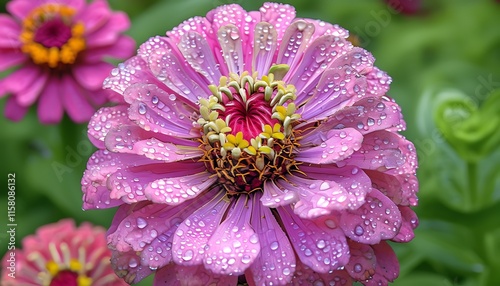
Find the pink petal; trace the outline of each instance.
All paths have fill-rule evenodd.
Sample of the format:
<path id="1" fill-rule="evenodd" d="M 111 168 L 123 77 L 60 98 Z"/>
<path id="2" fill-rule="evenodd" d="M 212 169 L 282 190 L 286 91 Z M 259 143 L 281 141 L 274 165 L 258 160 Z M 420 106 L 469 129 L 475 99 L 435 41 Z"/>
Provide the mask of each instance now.
<path id="1" fill-rule="evenodd" d="M 147 198 L 152 202 L 176 205 L 185 201 L 195 198 L 200 194 L 205 191 L 217 180 L 217 176 L 210 176 L 211 174 L 205 171 L 194 174 L 191 174 L 190 171 L 185 171 L 186 174 L 181 177 L 173 177 L 158 179 L 148 184 L 144 191 Z"/>
<path id="2" fill-rule="evenodd" d="M 329 164 L 341 161 L 348 157 L 356 151 L 359 150 L 363 141 L 363 136 L 357 131 L 351 128 L 346 128 L 339 130 L 335 129 L 328 132 L 328 139 L 320 144 L 319 146 L 310 148 L 303 150 L 299 150 L 295 159 L 299 161 L 317 164 Z"/>
<path id="3" fill-rule="evenodd" d="M 156 78 L 165 84 L 169 88 L 179 95 L 189 100 L 193 103 L 197 101 L 200 94 L 206 95 L 211 94 L 208 88 L 207 82 L 189 66 L 187 64 L 183 56 L 177 54 L 171 50 L 166 52 L 163 49 L 162 54 L 152 54 L 149 59 L 151 71 Z"/>
<path id="4" fill-rule="evenodd" d="M 361 170 L 357 167 L 353 166 L 347 166 L 339 168 L 332 165 L 324 166 L 326 165 L 312 165 L 308 166 L 302 166 L 301 170 L 307 174 L 309 178 L 313 179 L 333 181 L 343 187 L 347 192 L 347 202 L 348 200 L 347 208 L 352 209 L 356 209 L 364 204 L 366 194 L 370 192 L 372 188 L 372 183 L 369 177 Z"/>
<path id="5" fill-rule="evenodd" d="M 386 239 L 391 239 L 398 234 L 401 224 L 401 214 L 395 204 L 376 189 L 372 189 L 372 191 L 366 195 L 366 203 L 358 209 L 346 211 L 341 214 L 340 224 L 346 236 L 357 242 L 368 244 L 374 244 Z"/>
<path id="6" fill-rule="evenodd" d="M 30 89 L 30 84 L 40 77 L 47 77 L 47 73 L 45 73 L 37 66 L 33 64 L 26 64 L 26 65 L 15 71 L 2 80 L 2 90 L 9 93 L 18 94 Z"/>
<path id="7" fill-rule="evenodd" d="M 88 134 L 89 138 L 93 145 L 100 149 L 105 149 L 104 141 L 105 137 L 109 131 L 118 127 L 118 126 L 127 124 L 128 125 L 132 123 L 129 120 L 127 111 L 128 107 L 125 105 L 120 105 L 112 107 L 105 107 L 98 110 L 92 117 L 88 125 Z"/>
<path id="8" fill-rule="evenodd" d="M 264 183 L 264 191 L 262 196 L 260 200 L 263 205 L 270 208 L 275 208 L 279 206 L 291 204 L 295 202 L 299 199 L 297 192 L 291 190 L 283 187 L 282 183 L 281 185 L 282 180 L 266 180 Z"/>
<path id="9" fill-rule="evenodd" d="M 299 64 L 289 71 L 283 80 L 288 83 L 295 85 L 297 92 L 297 99 L 295 103 L 302 104 L 317 85 L 326 69 L 332 64 L 334 60 L 346 52 L 345 40 L 329 35 L 325 35 L 315 39 L 312 43 L 308 43 L 308 46 L 305 50 Z"/>
<path id="10" fill-rule="evenodd" d="M 253 211 L 252 201 L 244 196 L 240 196 L 227 215 L 226 219 L 223 221 L 208 241 L 204 259 L 203 261 L 206 268 L 217 274 L 230 275 L 241 275 L 253 262 L 259 254 L 260 248 L 259 238 L 250 225 L 250 216 Z"/>
<path id="11" fill-rule="evenodd" d="M 300 63 L 304 52 L 310 42 L 315 29 L 315 27 L 313 24 L 303 20 L 295 20 L 291 25 L 287 27 L 282 39 L 277 58 L 276 62 L 279 64 L 288 64 L 291 70 L 295 70 L 296 66 Z"/>
<path id="12" fill-rule="evenodd" d="M 277 32 L 275 28 L 269 23 L 264 22 L 260 22 L 255 26 L 254 35 L 253 50 L 252 69 L 257 72 L 259 77 L 267 74 L 273 62 L 274 55 L 277 48 Z"/>
<path id="13" fill-rule="evenodd" d="M 104 80 L 112 69 L 114 65 L 104 62 L 99 62 L 90 64 L 82 63 L 74 66 L 72 70 L 73 75 L 78 83 L 83 87 L 89 90 L 96 90 L 101 88 Z"/>
<path id="14" fill-rule="evenodd" d="M 10 68 L 18 65 L 22 63 L 28 59 L 26 55 L 27 54 L 22 53 L 18 50 L 17 49 L 5 48 L 1 47 L 1 42 L 0 45 L 0 72 L 4 71 Z"/>
<path id="15" fill-rule="evenodd" d="M 19 39 L 19 36 L 21 32 L 21 27 L 18 22 L 16 22 L 13 18 L 9 16 L 4 14 L 0 14 L 0 33 L 2 36 L 0 39 L 0 48 L 4 49 L 16 49 L 16 53 L 23 54 L 17 49 L 22 45 Z"/>
<path id="16" fill-rule="evenodd" d="M 128 29 L 130 25 L 130 22 L 128 17 L 125 13 L 121 12 L 116 12 L 110 17 L 108 21 L 98 29 L 93 31 L 89 31 L 87 35 L 86 42 L 88 48 L 90 49 L 114 44 L 118 39 L 120 37 L 120 33 Z"/>
<path id="17" fill-rule="evenodd" d="M 84 209 L 101 208 L 107 208 L 116 206 L 117 204 L 124 203 L 120 200 L 114 200 L 110 198 L 110 192 L 107 186 L 107 177 L 118 170 L 132 166 L 142 165 L 152 162 L 149 159 L 139 156 L 131 154 L 122 154 L 112 153 L 106 150 L 98 150 L 90 158 L 87 164 L 87 168 L 84 173 L 81 182 L 82 187 L 84 204 Z"/>
<path id="18" fill-rule="evenodd" d="M 88 50 L 82 54 L 82 61 L 89 63 L 94 63 L 99 62 L 108 57 L 120 59 L 124 59 L 132 57 L 136 50 L 135 41 L 131 37 L 125 36 L 120 36 L 112 45 L 95 48 Z"/>
<path id="19" fill-rule="evenodd" d="M 85 25 L 85 31 L 87 34 L 91 34 L 106 24 L 106 23 L 112 15 L 112 11 L 111 11 L 107 1 L 95 1 L 90 3 L 75 17 L 75 21 L 82 21 Z"/>
<path id="20" fill-rule="evenodd" d="M 25 107 L 18 104 L 16 99 L 15 96 L 12 96 L 7 99 L 7 101 L 5 105 L 5 117 L 13 121 L 18 121 L 22 119 L 25 115 L 29 109 L 29 107 Z"/>
<path id="21" fill-rule="evenodd" d="M 208 197 L 196 201 L 182 204 L 174 207 L 162 204 L 150 204 L 136 210 L 126 215 L 119 223 L 114 232 L 108 233 L 108 243 L 114 248 L 123 252 L 133 250 L 138 252 L 145 251 L 151 243 L 157 240 L 162 241 L 162 248 L 170 238 L 170 245 L 172 241 L 172 236 L 177 227 L 177 224 L 181 223 L 188 215 L 208 201 Z M 168 258 L 163 262 L 166 264 L 170 262 L 172 255 L 169 247 L 161 258 Z M 141 260 L 151 266 L 152 261 Z M 160 267 L 164 265 L 154 264 L 154 267 Z M 142 259 L 149 256 L 141 255 Z"/>
<path id="22" fill-rule="evenodd" d="M 233 24 L 229 24 L 221 27 L 218 31 L 218 41 L 221 47 L 222 52 L 224 60 L 230 73 L 242 74 L 245 70 L 244 57 L 241 36 L 240 31 L 237 26 L 231 25 Z"/>
<path id="23" fill-rule="evenodd" d="M 292 22 L 296 16 L 296 12 L 294 7 L 287 4 L 283 4 L 266 2 L 259 10 L 261 14 L 261 22 L 267 22 L 271 24 L 276 30 L 278 39 L 282 39 L 286 29 Z"/>
<path id="24" fill-rule="evenodd" d="M 225 195 L 225 191 L 220 191 L 213 200 L 201 207 L 180 224 L 174 236 L 172 252 L 173 254 L 173 260 L 176 264 L 186 266 L 201 265 L 205 259 L 205 253 L 208 242 L 217 229 L 230 204 L 224 199 Z"/>
<path id="25" fill-rule="evenodd" d="M 349 31 L 341 27 L 337 24 L 332 24 L 321 20 L 311 19 L 303 19 L 310 23 L 312 23 L 315 27 L 313 38 L 314 39 L 323 35 L 332 35 L 340 38 L 347 39 L 349 35 Z M 344 43 L 352 48 L 352 45 L 348 42 Z"/>
<path id="26" fill-rule="evenodd" d="M 36 3 L 39 1 L 25 0 L 18 0 L 16 1 L 9 1 L 6 5 L 6 9 L 9 13 L 13 15 L 19 19 L 23 19 L 27 17 L 31 10 L 37 6 L 42 3 Z"/>
<path id="27" fill-rule="evenodd" d="M 398 242 L 409 242 L 415 237 L 414 230 L 419 224 L 417 215 L 415 213 L 411 208 L 404 206 L 398 206 L 400 212 L 402 216 L 402 224 L 399 233 L 391 240 Z"/>
<path id="28" fill-rule="evenodd" d="M 29 106 L 33 104 L 39 97 L 48 80 L 50 80 L 48 75 L 45 73 L 41 73 L 38 77 L 34 79 L 28 87 L 22 91 L 16 94 L 17 102 L 22 106 Z"/>
<path id="29" fill-rule="evenodd" d="M 62 118 L 63 114 L 63 105 L 60 96 L 62 95 L 67 96 L 71 96 L 64 93 L 63 85 L 62 80 L 56 77 L 50 77 L 47 82 L 45 87 L 42 91 L 39 98 L 38 103 L 38 108 L 37 108 L 39 120 L 44 124 L 50 124 L 59 122 Z"/>
<path id="30" fill-rule="evenodd" d="M 82 88 L 72 77 L 68 76 L 64 76 L 61 80 L 62 96 L 61 97 L 64 108 L 69 116 L 74 122 L 79 123 L 85 122 L 89 120 L 95 112 L 95 108 L 90 104 L 86 96 L 87 91 Z"/>
<path id="31" fill-rule="evenodd" d="M 399 263 L 395 253 L 389 244 L 385 242 L 381 242 L 378 244 L 370 246 L 373 248 L 376 258 L 377 265 L 376 266 L 375 275 L 369 280 L 364 282 L 364 285 L 370 286 L 381 285 L 388 285 L 388 282 L 394 281 L 399 275 Z"/>
<path id="32" fill-rule="evenodd" d="M 350 158 L 346 160 L 346 164 L 352 164 L 364 169 L 383 171 L 389 170 L 389 174 L 400 174 L 407 173 L 414 174 L 417 167 L 417 161 L 415 149 L 413 144 L 397 133 L 382 130 L 370 133 L 364 136 L 363 143 L 361 147 Z"/>
<path id="33" fill-rule="evenodd" d="M 212 53 L 212 48 L 207 40 L 198 33 L 194 32 L 189 32 L 182 36 L 178 45 L 180 51 L 186 60 L 187 63 L 197 72 L 204 76 L 208 83 L 218 83 L 220 78 L 222 75 L 219 69 L 219 65 Z"/>
<path id="34" fill-rule="evenodd" d="M 346 107 L 334 114 L 331 119 L 329 125 L 337 124 L 337 126 L 356 128 L 360 133 L 365 134 L 380 130 L 386 130 L 395 132 L 405 129 L 405 121 L 404 123 L 400 107 L 395 102 L 395 101 L 385 97 L 378 99 L 371 97 L 366 97 L 353 104 L 353 106 Z"/>
<path id="35" fill-rule="evenodd" d="M 237 285 L 238 276 L 218 275 L 213 273 L 204 268 L 202 265 L 192 266 L 184 266 L 172 264 L 167 267 L 162 268 L 156 273 L 153 286 L 158 286 L 167 285 L 171 286 L 182 285 L 231 285 Z"/>
<path id="36" fill-rule="evenodd" d="M 133 251 L 125 252 L 121 252 L 114 250 L 112 250 L 111 264 L 117 276 L 121 278 L 126 282 L 130 284 L 134 284 L 137 283 L 153 273 L 154 271 L 147 266 L 141 264 L 140 258 L 137 253 Z"/>
<path id="37" fill-rule="evenodd" d="M 344 267 L 350 276 L 354 278 L 358 281 L 363 281 L 368 279 L 374 275 L 377 262 L 377 259 L 373 250 L 371 246 L 353 241 L 348 240 L 351 256 L 349 263 Z"/>
<path id="38" fill-rule="evenodd" d="M 286 182 L 282 182 L 282 185 L 286 186 L 286 188 L 295 192 L 299 196 L 299 201 L 294 205 L 293 209 L 295 214 L 304 219 L 312 219 L 320 216 L 329 214 L 334 210 L 341 210 L 346 209 L 349 203 L 347 191 L 340 185 L 334 181 L 326 180 L 318 180 L 306 179 L 294 176 L 288 176 L 287 178 L 290 183 Z"/>
<path id="39" fill-rule="evenodd" d="M 317 84 L 311 97 L 307 98 L 307 102 L 302 109 L 302 118 L 305 120 L 318 120 L 326 118 L 336 113 L 337 111 L 361 98 L 365 95 L 366 85 L 366 79 L 355 72 L 353 68 L 347 65 L 343 66 L 337 66 L 333 63 L 331 68 L 326 70 L 321 76 Z"/>
<path id="40" fill-rule="evenodd" d="M 287 285 L 291 280 L 295 271 L 295 254 L 288 238 L 274 217 L 270 209 L 266 207 L 261 207 L 259 202 L 255 201 L 253 205 L 251 225 L 256 232 L 259 238 L 261 247 L 259 254 L 255 260 L 250 266 L 249 270 L 251 271 L 255 285 Z"/>
<path id="41" fill-rule="evenodd" d="M 104 80 L 103 84 L 103 88 L 110 89 L 122 95 L 128 87 L 135 83 L 139 83 L 143 84 L 148 83 L 160 83 L 151 73 L 146 62 L 141 58 L 136 56 L 129 59 L 123 63 L 118 64 L 117 68 L 111 70 L 110 76 Z"/>
<path id="42" fill-rule="evenodd" d="M 212 27 L 207 33 L 207 38 L 209 41 L 216 36 L 211 33 L 216 33 L 220 36 L 221 31 L 233 30 L 229 36 L 230 42 L 221 41 L 220 37 L 212 45 L 216 56 L 220 63 L 228 62 L 223 60 L 217 52 L 219 49 L 219 44 L 223 53 L 230 48 L 226 46 L 231 42 L 235 45 L 241 47 L 241 55 L 239 48 L 236 52 L 238 56 L 238 68 L 240 69 L 240 73 L 246 70 L 251 72 L 252 54 L 253 46 L 250 44 L 253 40 L 253 35 L 254 27 L 260 19 L 260 13 L 256 12 L 247 13 L 242 7 L 236 4 L 225 5 L 220 6 L 209 12 L 206 17 L 207 20 L 212 23 Z M 227 63 L 229 71 L 233 71 L 230 63 Z M 222 74 L 228 74 L 228 72 L 224 73 L 225 71 L 221 69 Z"/>
<path id="43" fill-rule="evenodd" d="M 389 89 L 389 85 L 390 85 L 392 81 L 391 77 L 388 76 L 386 72 L 380 70 L 376 67 L 373 67 L 373 68 L 369 73 L 365 75 L 367 80 L 367 89 L 366 89 L 368 93 L 374 96 L 381 96 L 385 94 Z"/>
<path id="44" fill-rule="evenodd" d="M 166 33 L 167 37 L 171 39 L 174 44 L 177 44 L 180 40 L 182 36 L 189 32 L 196 32 L 202 35 L 206 39 L 214 39 L 214 30 L 212 30 L 211 23 L 206 18 L 197 16 L 186 20 L 176 27 Z M 228 14 L 229 17 L 232 14 Z"/>
<path id="45" fill-rule="evenodd" d="M 335 227 L 321 226 L 317 225 L 310 220 L 304 220 L 295 215 L 289 206 L 276 208 L 279 214 L 291 242 L 300 261 L 315 271 L 322 273 L 327 273 L 347 264 L 349 260 L 349 248 L 346 241 L 345 236 L 340 228 Z"/>
<path id="46" fill-rule="evenodd" d="M 201 157 L 203 153 L 200 149 L 194 146 L 177 145 L 178 142 L 194 145 L 189 141 L 185 140 L 181 142 L 179 139 L 176 143 L 171 143 L 155 138 L 151 138 L 152 134 L 134 125 L 121 125 L 121 126 L 108 132 L 105 139 L 105 145 L 108 150 L 115 152 L 142 155 L 150 159 L 168 162 L 173 162 Z M 161 138 L 167 140 L 170 138 Z"/>
<path id="47" fill-rule="evenodd" d="M 125 92 L 124 96 L 127 101 L 131 101 L 132 103 L 129 109 L 129 118 L 134 121 L 145 130 L 151 130 L 156 133 L 159 132 L 166 135 L 184 138 L 199 138 L 200 134 L 199 130 L 194 130 L 192 115 L 198 109 L 188 105 L 190 101 L 179 100 L 176 95 L 172 93 L 168 94 L 167 92 L 153 84 L 145 85 L 136 84 L 128 88 Z"/>
<path id="48" fill-rule="evenodd" d="M 412 206 L 416 206 L 418 202 L 417 194 L 419 187 L 417 178 L 415 174 L 409 174 L 393 175 L 381 172 L 369 170 L 366 171 L 373 183 L 374 188 L 378 189 L 385 195 L 390 198 L 393 202 L 399 205 Z"/>
<path id="49" fill-rule="evenodd" d="M 299 286 L 312 285 L 327 285 L 352 286 L 354 282 L 352 278 L 348 274 L 345 270 L 336 270 L 331 273 L 317 273 L 307 266 L 303 264 L 298 261 L 297 265 L 297 269 L 292 281 L 291 285 Z"/>

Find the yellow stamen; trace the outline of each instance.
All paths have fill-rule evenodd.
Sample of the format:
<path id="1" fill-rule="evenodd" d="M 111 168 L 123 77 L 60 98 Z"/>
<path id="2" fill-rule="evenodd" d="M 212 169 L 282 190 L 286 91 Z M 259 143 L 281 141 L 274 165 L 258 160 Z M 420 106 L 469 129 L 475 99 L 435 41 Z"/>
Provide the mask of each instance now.
<path id="1" fill-rule="evenodd" d="M 52 277 L 56 276 L 59 272 L 59 265 L 55 262 L 51 260 L 52 261 L 47 262 L 45 266 L 46 266 L 47 271 L 51 274 Z"/>
<path id="2" fill-rule="evenodd" d="M 77 279 L 78 286 L 91 286 L 93 281 L 92 280 L 92 279 L 84 275 L 80 275 Z"/>

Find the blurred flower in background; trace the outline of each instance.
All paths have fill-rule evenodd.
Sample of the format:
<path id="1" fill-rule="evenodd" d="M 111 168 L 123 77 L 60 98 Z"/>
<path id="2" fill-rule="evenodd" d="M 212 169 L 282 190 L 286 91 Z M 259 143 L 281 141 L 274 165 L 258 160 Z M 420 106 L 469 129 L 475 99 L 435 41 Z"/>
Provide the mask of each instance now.
<path id="1" fill-rule="evenodd" d="M 7 3 L 7 10 L 11 15 L 0 15 L 0 71 L 15 67 L 16 70 L 0 81 L 0 95 L 11 94 L 5 106 L 5 117 L 16 121 L 22 119 L 31 105 L 37 104 L 39 120 L 44 124 L 59 123 L 65 111 L 73 121 L 79 123 L 88 121 L 96 108 L 109 101 L 107 93 L 102 90 L 102 82 L 113 66 L 103 60 L 108 57 L 118 58 L 122 59 L 131 56 L 135 48 L 135 44 L 131 37 L 121 35 L 130 25 L 127 15 L 121 12 L 112 12 L 105 0 L 97 0 L 89 4 L 82 0 L 39 1 L 23 0 L 14 0 Z"/>
<path id="2" fill-rule="evenodd" d="M 2 260 L 4 272 L 1 279 L 1 285 L 6 286 L 24 285 L 57 286 L 118 286 L 127 284 L 117 277 L 110 266 L 110 252 L 106 246 L 105 230 L 101 227 L 93 226 L 89 223 L 84 223 L 79 227 L 75 227 L 74 221 L 70 219 L 65 219 L 55 223 L 42 226 L 37 230 L 36 234 L 23 238 L 22 249 L 17 249 L 13 252 L 8 252 Z M 15 266 L 10 266 L 9 261 L 11 253 L 15 253 Z M 9 267 L 14 267 L 16 271 L 6 271 Z"/>
<path id="3" fill-rule="evenodd" d="M 400 13 L 410 15 L 418 13 L 421 10 L 422 2 L 421 0 L 384 0 L 387 4 L 388 5 L 397 12 Z"/>
<path id="4" fill-rule="evenodd" d="M 103 85 L 124 97 L 126 104 L 99 110 L 89 122 L 89 139 L 100 149 L 90 158 L 82 181 L 85 209 L 119 207 L 108 233 L 108 242 L 113 251 L 112 263 L 117 273 L 129 283 L 136 283 L 156 270 L 155 285 L 174 285 L 187 282 L 197 285 L 237 285 L 238 278 L 261 285 L 330 283 L 360 281 L 368 285 L 384 285 L 398 277 L 400 264 L 387 241 L 408 242 L 414 238 L 413 230 L 418 224 L 417 217 L 410 207 L 417 204 L 416 153 L 413 144 L 397 133 L 406 128 L 399 106 L 386 95 L 392 78 L 373 65 L 375 60 L 371 54 L 347 41 L 348 32 L 339 26 L 312 19 L 296 19 L 294 7 L 267 2 L 259 11 L 247 12 L 238 5 L 221 6 L 202 17 L 191 18 L 167 33 L 167 37 L 153 37 L 140 47 L 137 55 L 114 69 Z"/>

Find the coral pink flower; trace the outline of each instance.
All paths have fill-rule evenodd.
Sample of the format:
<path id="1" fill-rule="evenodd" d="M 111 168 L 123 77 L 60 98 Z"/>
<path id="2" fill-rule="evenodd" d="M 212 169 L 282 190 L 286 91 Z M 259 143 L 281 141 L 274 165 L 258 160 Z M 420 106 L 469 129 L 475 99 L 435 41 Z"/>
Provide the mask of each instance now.
<path id="1" fill-rule="evenodd" d="M 129 20 L 126 14 L 112 12 L 105 0 L 97 0 L 89 4 L 82 0 L 11 0 L 6 7 L 12 16 L 0 14 L 0 72 L 12 67 L 20 67 L 0 82 L 0 95 L 11 94 L 7 101 L 5 112 L 6 117 L 16 121 L 22 119 L 31 105 L 37 103 L 39 120 L 46 124 L 59 122 L 65 110 L 73 121 L 78 123 L 88 121 L 97 107 L 109 101 L 108 96 L 102 89 L 102 82 L 112 69 L 112 65 L 103 61 L 104 57 L 126 58 L 132 55 L 136 45 L 130 37 L 120 34 L 129 27 Z"/>
<path id="2" fill-rule="evenodd" d="M 119 65 L 105 82 L 105 86 L 122 95 L 127 104 L 100 109 L 89 122 L 89 138 L 100 149 L 91 157 L 82 180 L 84 209 L 119 207 L 108 233 L 108 242 L 113 251 L 112 263 L 118 275 L 132 284 L 155 272 L 155 285 L 233 285 L 245 281 L 251 285 L 317 285 L 338 282 L 343 285 L 358 281 L 370 285 L 386 284 L 398 276 L 399 263 L 387 241 L 405 242 L 411 240 L 418 220 L 410 207 L 417 204 L 416 155 L 413 144 L 397 133 L 405 128 L 399 106 L 386 95 L 391 79 L 375 66 L 372 54 L 347 42 L 348 32 L 339 26 L 316 20 L 295 18 L 294 7 L 267 2 L 259 11 L 247 12 L 237 5 L 222 6 L 201 17 L 189 19 L 163 36 L 153 37 L 139 48 L 138 55 Z"/>
<path id="3" fill-rule="evenodd" d="M 46 225 L 39 228 L 35 235 L 25 237 L 22 242 L 22 249 L 8 251 L 2 260 L 3 264 L 3 272 L 0 284 L 4 286 L 25 285 L 58 286 L 114 286 L 127 285 L 123 280 L 117 277 L 110 265 L 110 259 L 111 253 L 106 244 L 105 230 L 100 227 L 95 227 L 88 223 L 84 223 L 76 229 L 73 220 L 67 219 L 53 224 Z M 16 262 L 10 262 L 12 256 Z"/>

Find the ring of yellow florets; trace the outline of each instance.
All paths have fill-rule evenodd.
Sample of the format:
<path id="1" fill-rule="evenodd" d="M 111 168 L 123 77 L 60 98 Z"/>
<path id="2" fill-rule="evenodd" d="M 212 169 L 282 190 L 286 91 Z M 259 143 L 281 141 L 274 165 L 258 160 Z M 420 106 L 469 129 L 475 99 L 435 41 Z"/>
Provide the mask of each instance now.
<path id="1" fill-rule="evenodd" d="M 264 182 L 269 179 L 285 178 L 285 174 L 298 170 L 298 164 L 294 159 L 294 149 L 300 145 L 296 141 L 293 127 L 300 118 L 293 101 L 296 99 L 295 89 L 294 85 L 287 85 L 282 81 L 275 79 L 275 73 L 282 75 L 289 69 L 287 65 L 273 66 L 268 74 L 258 80 L 256 72 L 252 75 L 245 71 L 242 75 L 231 74 L 229 78 L 221 77 L 219 86 L 209 85 L 212 94 L 209 98 L 200 100 L 200 117 L 197 122 L 203 130 L 202 143 L 200 147 L 204 152 L 202 159 L 208 170 L 219 177 L 218 181 L 226 190 L 229 196 L 261 190 Z M 235 96 L 240 96 L 244 102 L 254 94 L 259 92 L 263 93 L 265 100 L 272 109 L 272 119 L 278 120 L 273 126 L 266 124 L 262 126 L 262 132 L 257 136 L 249 141 L 244 139 L 242 130 L 233 135 L 230 125 L 231 115 L 226 116 L 224 120 L 220 118 L 220 113 L 225 111 L 224 101 L 233 100 Z"/>
<path id="2" fill-rule="evenodd" d="M 34 63 L 39 65 L 46 64 L 51 68 L 55 68 L 62 64 L 73 64 L 76 60 L 78 54 L 86 49 L 86 43 L 84 37 L 85 28 L 83 23 L 76 23 L 72 24 L 72 19 L 76 11 L 72 8 L 58 4 L 46 4 L 34 9 L 22 23 L 22 31 L 20 37 L 22 44 L 21 50 L 30 56 Z M 35 34 L 38 28 L 44 23 L 58 17 L 69 27 L 71 27 L 71 36 L 63 46 L 59 47 L 47 47 L 35 41 Z"/>

